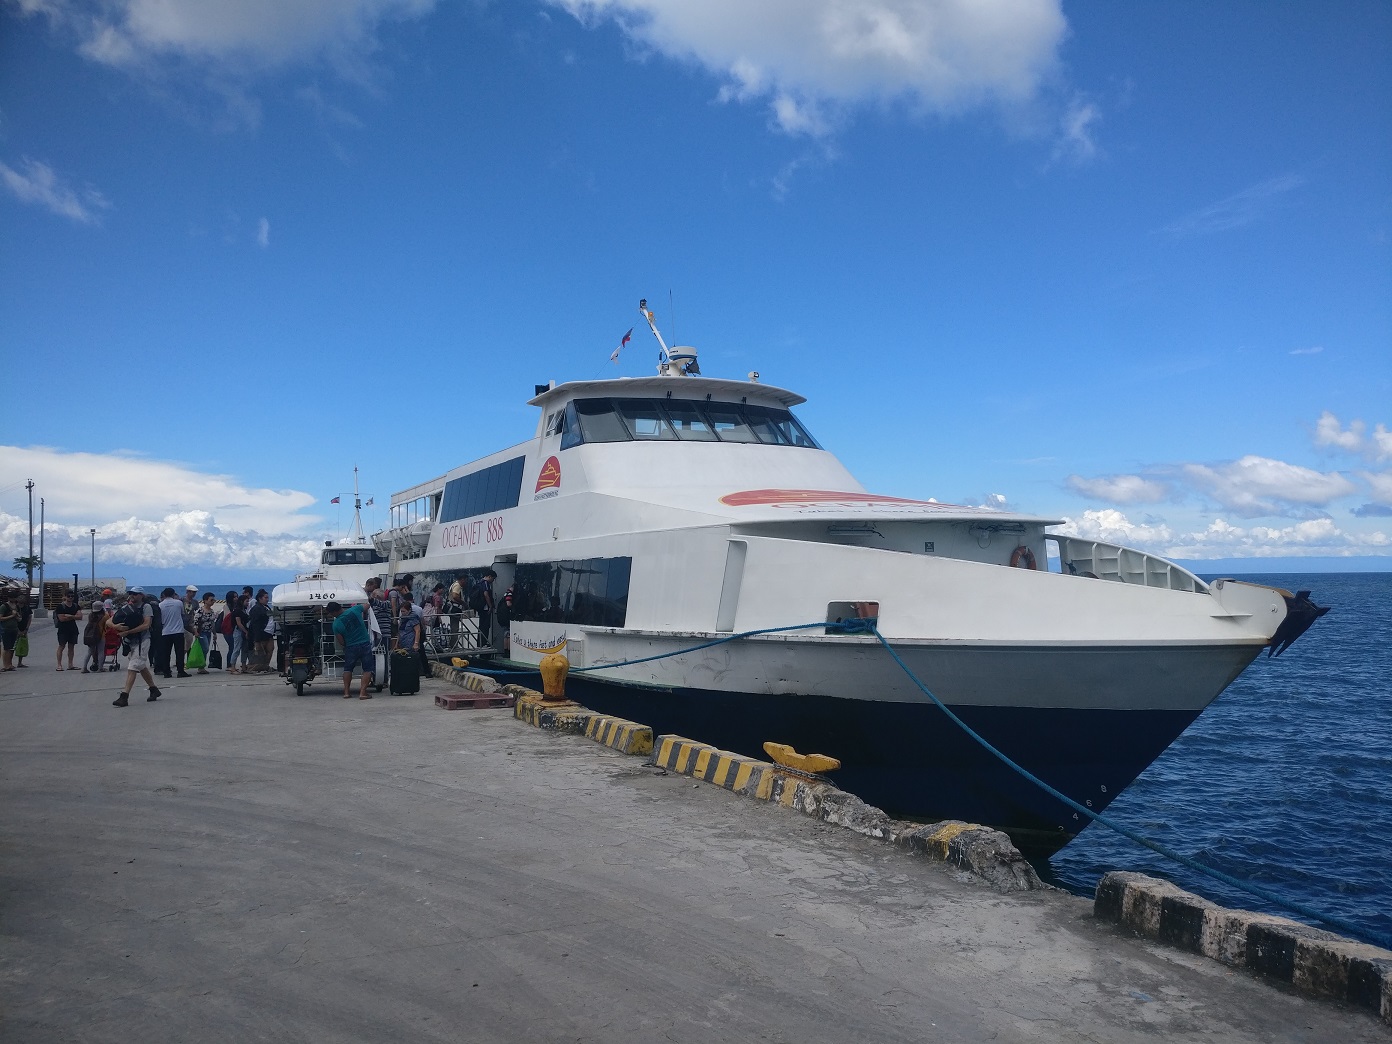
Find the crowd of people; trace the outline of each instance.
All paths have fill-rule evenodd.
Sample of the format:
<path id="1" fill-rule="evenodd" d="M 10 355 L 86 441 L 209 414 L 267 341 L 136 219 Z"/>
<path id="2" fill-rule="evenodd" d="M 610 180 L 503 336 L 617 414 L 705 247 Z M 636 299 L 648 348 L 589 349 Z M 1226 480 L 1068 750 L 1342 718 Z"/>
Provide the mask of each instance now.
<path id="1" fill-rule="evenodd" d="M 155 678 L 186 678 L 220 668 L 231 674 L 285 673 L 285 649 L 277 649 L 276 621 L 266 589 L 228 590 L 221 599 L 190 584 L 182 594 L 165 586 L 156 597 L 136 585 L 120 597 L 108 589 L 88 606 L 80 605 L 75 592 L 68 590 L 52 613 L 57 641 L 56 669 L 92 673 L 125 669 L 125 682 L 114 706 L 125 707 L 137 678 L 145 681 L 151 703 L 162 695 Z M 489 569 L 472 581 L 463 574 L 447 587 L 443 582 L 417 597 L 413 591 L 414 576 L 406 574 L 387 589 L 379 577 L 366 582 L 367 604 L 349 613 L 336 604 L 326 614 L 345 649 L 345 696 L 355 667 L 363 671 L 362 699 L 375 673 L 376 648 L 414 655 L 427 672 L 426 637 L 444 631 L 453 637 L 461 616 L 471 611 L 477 620 L 478 645 L 491 646 L 495 619 L 506 634 L 509 592 L 500 598 L 494 595 L 495 572 Z M 4 672 L 27 667 L 28 634 L 33 612 L 27 591 L 0 590 L 0 629 Z M 79 643 L 86 649 L 80 669 L 75 661 Z"/>

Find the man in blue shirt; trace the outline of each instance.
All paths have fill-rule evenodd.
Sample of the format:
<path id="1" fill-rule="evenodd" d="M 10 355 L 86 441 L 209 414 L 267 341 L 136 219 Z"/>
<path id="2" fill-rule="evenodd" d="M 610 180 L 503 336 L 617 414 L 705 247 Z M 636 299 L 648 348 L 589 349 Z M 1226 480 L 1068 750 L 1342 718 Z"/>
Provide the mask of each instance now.
<path id="1" fill-rule="evenodd" d="M 355 605 L 345 608 L 334 600 L 325 605 L 325 616 L 332 621 L 336 644 L 341 644 L 344 651 L 343 678 L 343 699 L 351 698 L 351 680 L 355 666 L 361 665 L 360 700 L 372 699 L 367 690 L 375 675 L 375 654 L 372 647 L 371 634 L 363 606 Z"/>

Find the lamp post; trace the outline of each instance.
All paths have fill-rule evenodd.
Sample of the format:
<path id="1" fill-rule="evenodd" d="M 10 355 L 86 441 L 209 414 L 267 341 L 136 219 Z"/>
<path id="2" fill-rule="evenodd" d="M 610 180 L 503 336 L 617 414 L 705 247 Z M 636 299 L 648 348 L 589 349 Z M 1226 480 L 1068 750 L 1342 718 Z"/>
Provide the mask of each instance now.
<path id="1" fill-rule="evenodd" d="M 90 528 L 91 540 L 91 575 L 92 587 L 95 592 L 96 587 L 95 580 L 95 528 Z"/>

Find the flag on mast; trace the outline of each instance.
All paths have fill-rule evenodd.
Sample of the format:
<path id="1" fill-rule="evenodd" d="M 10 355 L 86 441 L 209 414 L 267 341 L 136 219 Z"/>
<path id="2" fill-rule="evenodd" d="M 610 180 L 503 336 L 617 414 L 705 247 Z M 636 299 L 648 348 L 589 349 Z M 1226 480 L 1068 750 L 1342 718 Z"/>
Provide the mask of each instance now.
<path id="1" fill-rule="evenodd" d="M 613 352 L 610 357 L 610 362 L 616 362 L 622 349 L 631 339 L 633 329 L 632 328 L 622 337 L 620 344 Z"/>
<path id="2" fill-rule="evenodd" d="M 340 497 L 333 497 L 330 502 L 332 504 L 340 504 Z"/>
<path id="3" fill-rule="evenodd" d="M 365 502 L 364 506 L 369 507 L 373 506 L 374 502 L 374 498 L 370 496 L 366 502 Z"/>

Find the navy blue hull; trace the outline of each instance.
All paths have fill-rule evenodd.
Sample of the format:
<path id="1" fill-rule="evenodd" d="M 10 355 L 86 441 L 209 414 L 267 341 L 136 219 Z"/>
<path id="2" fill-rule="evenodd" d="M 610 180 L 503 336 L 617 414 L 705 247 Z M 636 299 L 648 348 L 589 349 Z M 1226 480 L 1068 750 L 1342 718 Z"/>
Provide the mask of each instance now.
<path id="1" fill-rule="evenodd" d="M 664 690 L 601 681 L 572 674 L 567 693 L 590 708 L 650 725 L 657 733 L 675 733 L 742 754 L 764 758 L 764 741 L 786 742 L 802 752 L 824 753 L 839 758 L 844 766 L 834 774 L 836 784 L 894 816 L 921 820 L 958 819 L 993 826 L 1008 832 L 1023 851 L 1040 856 L 1056 851 L 1088 824 L 1084 818 L 1028 782 L 974 742 L 934 706 L 814 696 L 762 695 L 695 689 Z M 954 712 L 1008 756 L 1073 799 L 1100 811 L 1153 761 L 1198 715 L 1193 712 L 954 707 Z"/>

